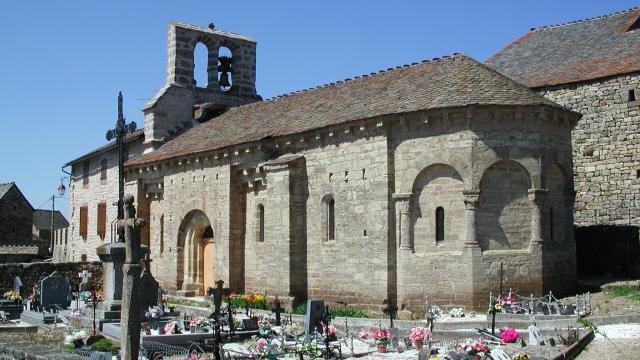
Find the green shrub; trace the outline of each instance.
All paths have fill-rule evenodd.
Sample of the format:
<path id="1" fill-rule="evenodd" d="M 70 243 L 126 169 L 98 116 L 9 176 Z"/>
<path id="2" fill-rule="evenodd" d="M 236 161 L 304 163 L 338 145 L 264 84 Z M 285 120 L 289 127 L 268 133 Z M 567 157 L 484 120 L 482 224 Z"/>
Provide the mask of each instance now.
<path id="1" fill-rule="evenodd" d="M 74 352 L 75 348 L 76 349 L 75 345 L 71 343 L 64 346 L 64 351 L 70 353 Z"/>
<path id="2" fill-rule="evenodd" d="M 363 311 L 354 309 L 346 308 L 335 308 L 331 309 L 329 310 L 333 316 L 340 317 L 364 318 L 370 318 L 369 314 Z"/>
<path id="3" fill-rule="evenodd" d="M 307 307 L 307 303 L 305 302 L 306 303 L 302 303 L 297 306 L 293 308 L 293 314 L 301 315 L 305 315 L 306 313 Z"/>
<path id="4" fill-rule="evenodd" d="M 635 301 L 640 301 L 640 288 L 625 286 L 627 287 L 614 288 L 608 292 L 609 295 L 615 297 L 627 297 Z"/>
<path id="5" fill-rule="evenodd" d="M 91 345 L 92 350 L 102 352 L 109 352 L 114 353 L 116 352 L 112 342 L 110 340 L 106 339 L 102 339 L 97 341 Z"/>

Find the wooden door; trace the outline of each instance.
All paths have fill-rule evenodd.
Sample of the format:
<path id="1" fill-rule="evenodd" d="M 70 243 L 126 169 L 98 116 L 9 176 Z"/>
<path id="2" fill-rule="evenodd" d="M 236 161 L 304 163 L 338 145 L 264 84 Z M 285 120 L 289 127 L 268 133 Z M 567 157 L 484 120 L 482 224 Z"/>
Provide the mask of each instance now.
<path id="1" fill-rule="evenodd" d="M 214 239 L 203 239 L 204 244 L 203 255 L 203 262 L 204 288 L 205 294 L 208 287 L 214 287 L 214 263 Z"/>

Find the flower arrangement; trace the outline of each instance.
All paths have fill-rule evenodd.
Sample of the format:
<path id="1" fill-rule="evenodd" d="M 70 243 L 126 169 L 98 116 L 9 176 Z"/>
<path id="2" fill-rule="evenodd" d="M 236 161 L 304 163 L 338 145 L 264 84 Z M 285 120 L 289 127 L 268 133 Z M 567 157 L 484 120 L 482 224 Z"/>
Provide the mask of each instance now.
<path id="1" fill-rule="evenodd" d="M 430 317 L 435 318 L 433 319 L 442 318 L 443 316 L 443 311 L 436 305 L 432 305 L 428 310 Z"/>
<path id="2" fill-rule="evenodd" d="M 429 338 L 431 334 L 429 330 L 424 327 L 419 326 L 412 328 L 409 335 L 409 339 L 414 342 L 423 341 Z"/>
<path id="3" fill-rule="evenodd" d="M 208 327 L 211 325 L 208 319 L 204 317 L 198 317 L 198 318 L 190 320 L 189 325 L 189 327 L 202 328 Z"/>
<path id="4" fill-rule="evenodd" d="M 271 335 L 272 331 L 272 329 L 271 324 L 268 318 L 264 317 L 260 317 L 260 318 L 257 323 L 259 328 L 258 332 L 260 337 L 267 337 Z"/>
<path id="5" fill-rule="evenodd" d="M 169 321 L 164 327 L 164 333 L 165 335 L 178 334 L 180 333 L 180 329 L 179 329 L 177 321 Z"/>
<path id="6" fill-rule="evenodd" d="M 500 332 L 500 336 L 502 340 L 506 343 L 511 343 L 515 342 L 519 339 L 521 335 L 513 328 L 510 328 L 503 330 Z"/>
<path id="7" fill-rule="evenodd" d="M 158 319 L 165 315 L 163 309 L 157 306 L 154 306 L 149 308 L 148 309 L 145 313 L 145 318 L 150 319 Z"/>
<path id="8" fill-rule="evenodd" d="M 372 329 L 372 339 L 374 339 L 377 344 L 388 345 L 391 341 L 392 339 L 387 329 L 385 328 L 381 328 L 379 329 L 375 327 L 373 328 Z"/>
<path id="9" fill-rule="evenodd" d="M 249 344 L 249 349 L 251 353 L 251 355 L 257 355 L 264 356 L 269 354 L 270 352 L 269 346 L 267 340 L 263 338 L 257 338 L 254 336 Z"/>
<path id="10" fill-rule="evenodd" d="M 334 326 L 330 324 L 328 325 L 323 322 L 321 322 L 322 327 L 323 329 L 323 333 L 329 338 L 335 338 L 337 334 L 337 330 Z"/>
<path id="11" fill-rule="evenodd" d="M 79 331 L 72 334 L 65 336 L 64 341 L 64 345 L 66 345 L 70 347 L 68 348 L 72 348 L 68 345 L 71 345 L 75 348 L 79 348 L 83 346 L 87 337 L 87 333 L 84 331 Z"/>
<path id="12" fill-rule="evenodd" d="M 478 340 L 468 339 L 461 343 L 456 343 L 456 348 L 467 353 L 469 355 L 473 356 L 477 356 L 489 354 L 489 350 L 488 345 L 485 339 L 481 338 Z"/>
<path id="13" fill-rule="evenodd" d="M 512 360 L 529 360 L 529 356 L 525 354 L 519 354 L 521 353 L 514 355 L 512 358 Z"/>
<path id="14" fill-rule="evenodd" d="M 358 334 L 358 338 L 365 340 L 369 339 L 369 335 L 366 330 L 361 330 Z"/>
<path id="15" fill-rule="evenodd" d="M 286 337 L 290 339 L 295 338 L 299 336 L 303 333 L 304 333 L 303 328 L 298 325 L 292 323 L 283 327 L 283 333 Z"/>
<path id="16" fill-rule="evenodd" d="M 452 308 L 449 312 L 449 316 L 452 318 L 461 318 L 465 316 L 464 310 L 461 308 Z"/>
<path id="17" fill-rule="evenodd" d="M 3 296 L 5 297 L 4 298 L 14 301 L 21 301 L 22 299 L 21 295 L 17 292 L 15 290 L 12 290 L 5 292 Z"/>
<path id="18" fill-rule="evenodd" d="M 247 308 L 267 310 L 268 306 L 265 295 L 260 293 L 256 293 L 252 294 L 231 294 L 226 300 L 232 305 L 237 308 Z"/>
<path id="19" fill-rule="evenodd" d="M 305 344 L 297 344 L 296 347 L 296 351 L 305 355 L 305 358 L 309 358 L 313 359 L 321 356 L 321 352 L 320 351 L 317 347 L 317 342 L 315 339 Z"/>

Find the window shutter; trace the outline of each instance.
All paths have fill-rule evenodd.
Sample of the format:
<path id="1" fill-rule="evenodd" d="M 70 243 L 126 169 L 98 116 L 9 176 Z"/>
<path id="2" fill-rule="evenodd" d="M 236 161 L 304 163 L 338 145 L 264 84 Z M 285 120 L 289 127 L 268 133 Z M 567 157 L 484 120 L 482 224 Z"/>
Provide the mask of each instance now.
<path id="1" fill-rule="evenodd" d="M 80 208 L 80 226 L 79 230 L 80 236 L 86 239 L 88 231 L 87 232 L 88 218 L 88 208 L 85 206 L 81 207 Z"/>
<path id="2" fill-rule="evenodd" d="M 97 234 L 102 238 L 104 238 L 106 234 L 106 203 L 100 203 L 98 204 L 97 225 Z"/>

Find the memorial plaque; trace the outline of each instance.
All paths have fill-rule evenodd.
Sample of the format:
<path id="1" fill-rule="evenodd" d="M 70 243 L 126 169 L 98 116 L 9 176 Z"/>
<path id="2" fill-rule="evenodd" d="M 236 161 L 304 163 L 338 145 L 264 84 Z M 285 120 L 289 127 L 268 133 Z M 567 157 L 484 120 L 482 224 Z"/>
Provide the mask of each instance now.
<path id="1" fill-rule="evenodd" d="M 63 276 L 56 271 L 55 270 L 52 274 L 42 280 L 40 284 L 40 302 L 42 307 L 46 309 L 56 308 L 60 308 L 64 309 L 68 308 L 71 302 L 70 297 L 71 292 L 69 283 Z"/>
<path id="2" fill-rule="evenodd" d="M 255 319 L 248 318 L 250 319 L 242 319 L 242 322 L 243 330 L 247 331 L 248 330 L 257 330 L 260 328 L 259 327 Z"/>

